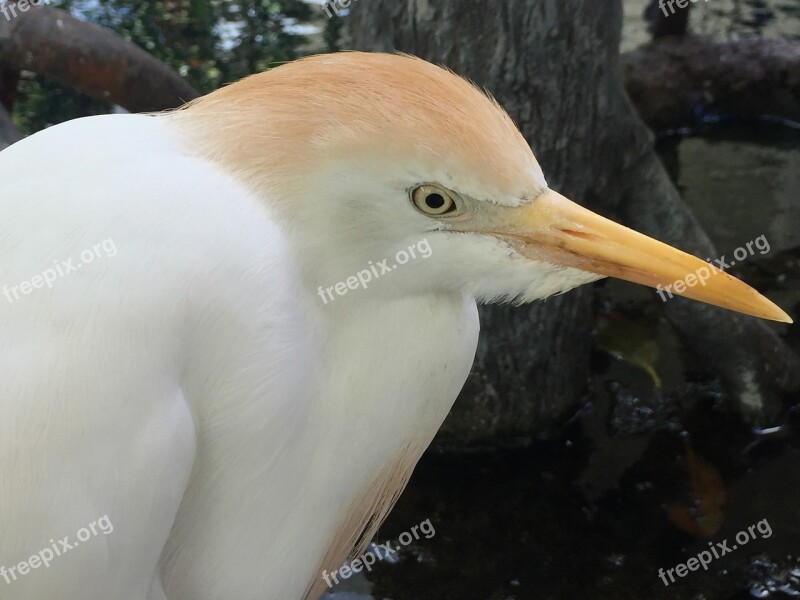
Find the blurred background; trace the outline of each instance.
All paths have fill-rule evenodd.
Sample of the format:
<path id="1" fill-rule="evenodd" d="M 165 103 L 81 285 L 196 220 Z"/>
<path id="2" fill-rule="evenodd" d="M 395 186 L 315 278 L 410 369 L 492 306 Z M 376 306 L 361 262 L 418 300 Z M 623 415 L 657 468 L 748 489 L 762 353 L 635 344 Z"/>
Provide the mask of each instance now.
<path id="1" fill-rule="evenodd" d="M 166 110 L 242 77 L 308 54 L 353 49 L 407 51 L 447 65 L 489 89 L 508 109 L 536 151 L 554 186 L 597 210 L 706 258 L 721 258 L 759 238 L 769 243 L 731 267 L 731 272 L 767 294 L 797 319 L 800 297 L 800 0 L 699 0 L 682 9 L 644 0 L 467 0 L 355 0 L 346 8 L 301 0 L 54 0 L 23 11 L 20 2 L 0 2 L 10 12 L 0 15 L 0 149 L 50 125 L 91 114 Z M 617 282 L 603 282 L 532 307 L 483 309 L 482 337 L 475 368 L 456 407 L 379 535 L 381 543 L 430 518 L 437 535 L 405 546 L 398 559 L 381 561 L 369 575 L 350 578 L 328 595 L 332 599 L 457 600 L 595 599 L 727 599 L 800 597 L 800 449 L 798 328 L 764 323 L 675 299 L 663 302 L 654 291 Z M 773 532 L 666 586 L 658 574 L 766 518 Z M 34 167 L 47 178 L 47 164 Z"/>

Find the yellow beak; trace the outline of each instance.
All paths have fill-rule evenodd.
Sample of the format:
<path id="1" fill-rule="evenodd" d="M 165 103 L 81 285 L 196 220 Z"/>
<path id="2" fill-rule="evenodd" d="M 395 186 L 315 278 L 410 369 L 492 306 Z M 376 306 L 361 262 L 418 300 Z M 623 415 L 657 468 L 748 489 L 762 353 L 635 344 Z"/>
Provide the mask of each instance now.
<path id="1" fill-rule="evenodd" d="M 780 308 L 748 285 L 693 256 L 606 219 L 572 202 L 556 192 L 549 191 L 528 205 L 511 211 L 513 218 L 493 234 L 512 240 L 525 256 L 551 263 L 630 281 L 659 289 L 665 299 L 676 294 L 757 317 L 788 323 L 793 320 Z"/>

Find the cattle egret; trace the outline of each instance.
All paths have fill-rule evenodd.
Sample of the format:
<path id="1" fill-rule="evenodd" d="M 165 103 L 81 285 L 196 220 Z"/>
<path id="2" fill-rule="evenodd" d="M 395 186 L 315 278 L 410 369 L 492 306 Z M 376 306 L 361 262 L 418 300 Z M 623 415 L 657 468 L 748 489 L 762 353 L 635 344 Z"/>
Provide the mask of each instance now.
<path id="1" fill-rule="evenodd" d="M 416 463 L 443 421 L 470 371 L 478 338 L 477 302 L 531 302 L 610 275 L 655 287 L 685 280 L 708 263 L 599 217 L 550 189 L 526 141 L 500 106 L 460 77 L 417 58 L 384 54 L 344 53 L 303 59 L 226 87 L 173 112 L 157 115 L 112 115 L 79 119 L 36 134 L 0 153 L 3 336 L 0 388 L 0 512 L 6 520 L 0 544 L 0 596 L 5 600 L 314 600 L 326 586 L 322 576 L 362 550 L 401 493 Z M 724 273 L 716 273 L 701 285 L 683 286 L 686 296 L 767 319 L 790 322 L 788 315 L 750 287 Z"/>

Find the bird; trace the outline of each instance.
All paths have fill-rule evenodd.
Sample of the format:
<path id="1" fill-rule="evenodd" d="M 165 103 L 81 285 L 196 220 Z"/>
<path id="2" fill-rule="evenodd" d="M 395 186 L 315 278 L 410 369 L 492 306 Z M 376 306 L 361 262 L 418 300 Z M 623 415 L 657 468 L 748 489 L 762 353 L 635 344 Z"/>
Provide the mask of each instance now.
<path id="1" fill-rule="evenodd" d="M 364 550 L 391 509 L 460 392 L 474 359 L 479 334 L 478 303 L 532 303 L 608 276 L 662 288 L 708 270 L 708 263 L 593 213 L 550 188 L 529 144 L 499 103 L 467 80 L 440 66 L 404 54 L 346 52 L 302 58 L 223 87 L 176 110 L 154 114 L 113 114 L 76 119 L 39 132 L 0 152 L 0 269 L 3 348 L 0 363 L 0 512 L 6 519 L 0 546 L 0 596 L 5 600 L 231 600 L 312 600 L 327 588 L 323 575 Z M 716 269 L 701 284 L 674 286 L 685 296 L 761 318 L 792 322 L 783 310 L 742 282 Z"/>

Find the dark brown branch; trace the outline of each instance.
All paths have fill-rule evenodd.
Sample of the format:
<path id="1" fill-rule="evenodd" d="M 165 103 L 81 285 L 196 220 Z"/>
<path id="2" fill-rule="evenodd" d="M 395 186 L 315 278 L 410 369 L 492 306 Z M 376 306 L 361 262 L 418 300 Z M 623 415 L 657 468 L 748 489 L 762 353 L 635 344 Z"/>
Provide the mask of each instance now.
<path id="1" fill-rule="evenodd" d="M 108 99 L 132 112 L 156 111 L 175 107 L 198 96 L 197 92 L 168 67 L 134 44 L 99 26 L 78 20 L 63 11 L 46 7 L 32 7 L 26 12 L 19 12 L 9 21 L 0 17 L 0 62 L 10 67 L 32 71 L 62 83 L 90 96 Z"/>
<path id="2" fill-rule="evenodd" d="M 769 114 L 800 122 L 800 43 L 781 39 L 747 39 L 731 42 L 718 42 L 702 36 L 684 36 L 660 39 L 622 56 L 627 91 L 644 120 L 654 129 L 659 130 L 695 123 L 697 111 L 708 107 L 734 116 L 749 117 Z"/>

